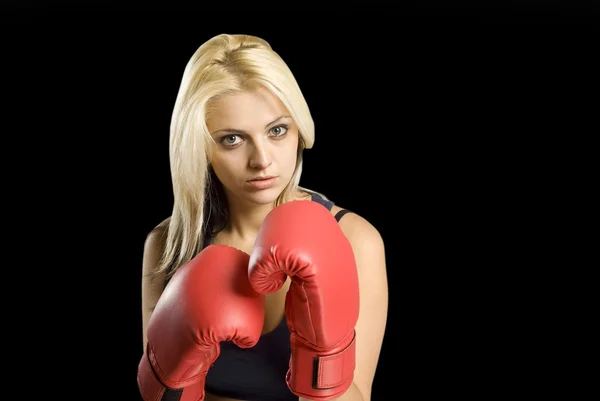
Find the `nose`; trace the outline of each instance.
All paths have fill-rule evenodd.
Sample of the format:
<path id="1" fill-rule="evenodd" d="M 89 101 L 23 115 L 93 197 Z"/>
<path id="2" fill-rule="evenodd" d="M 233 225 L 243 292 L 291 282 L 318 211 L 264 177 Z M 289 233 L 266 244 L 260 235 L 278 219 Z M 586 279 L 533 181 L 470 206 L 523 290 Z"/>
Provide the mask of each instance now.
<path id="1" fill-rule="evenodd" d="M 272 158 L 268 149 L 267 148 L 268 144 L 266 144 L 261 141 L 255 141 L 252 148 L 252 152 L 249 159 L 249 164 L 252 169 L 256 169 L 263 170 L 269 167 L 272 163 Z"/>

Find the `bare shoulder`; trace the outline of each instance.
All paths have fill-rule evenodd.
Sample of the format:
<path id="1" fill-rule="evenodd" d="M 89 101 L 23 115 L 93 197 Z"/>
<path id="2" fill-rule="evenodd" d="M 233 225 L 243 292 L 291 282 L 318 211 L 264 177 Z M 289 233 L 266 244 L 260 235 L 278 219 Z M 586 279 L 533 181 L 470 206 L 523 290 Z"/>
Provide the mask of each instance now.
<path id="1" fill-rule="evenodd" d="M 336 215 L 343 210 L 348 210 L 349 213 L 344 214 L 339 221 L 339 226 L 342 231 L 351 244 L 356 258 L 359 259 L 377 258 L 384 259 L 384 245 L 382 237 L 376 227 L 364 217 L 354 212 L 350 209 L 334 204 L 330 211 L 332 215 Z M 311 193 L 302 190 L 299 199 L 310 199 Z"/>
<path id="2" fill-rule="evenodd" d="M 154 245 L 163 241 L 167 234 L 170 220 L 170 217 L 168 217 L 155 226 L 147 235 L 146 240 L 146 245 L 150 244 Z"/>
<path id="3" fill-rule="evenodd" d="M 157 303 L 164 289 L 165 283 L 165 277 L 164 273 L 157 273 L 160 262 L 165 248 L 170 217 L 161 222 L 147 234 L 144 244 L 142 263 L 142 306 L 143 328 L 143 344 L 147 344 L 147 339 L 146 332 L 150 318 Z"/>
<path id="4" fill-rule="evenodd" d="M 382 236 L 375 226 L 364 217 L 354 212 L 350 212 L 343 215 L 338 224 L 350 244 L 356 260 L 356 265 L 361 282 L 370 282 L 377 276 L 386 277 L 385 249 Z M 335 215 L 344 207 L 337 208 L 334 206 L 330 212 Z M 380 290 L 387 286 L 384 280 L 379 280 L 377 287 L 381 285 Z"/>
<path id="5" fill-rule="evenodd" d="M 378 229 L 364 217 L 356 213 L 349 210 L 339 221 L 340 228 L 350 242 L 355 253 L 356 258 L 360 260 L 372 258 L 384 257 L 384 244 L 383 239 Z M 331 213 L 335 215 L 345 208 L 334 205 L 332 208 Z"/>
<path id="6" fill-rule="evenodd" d="M 169 216 L 159 223 L 151 232 L 151 233 L 155 231 L 164 232 L 166 232 L 168 228 L 171 218 L 170 216 Z"/>
<path id="7" fill-rule="evenodd" d="M 152 275 L 158 265 L 163 253 L 166 241 L 170 218 L 170 216 L 162 221 L 147 234 L 144 245 L 143 265 L 144 275 Z"/>

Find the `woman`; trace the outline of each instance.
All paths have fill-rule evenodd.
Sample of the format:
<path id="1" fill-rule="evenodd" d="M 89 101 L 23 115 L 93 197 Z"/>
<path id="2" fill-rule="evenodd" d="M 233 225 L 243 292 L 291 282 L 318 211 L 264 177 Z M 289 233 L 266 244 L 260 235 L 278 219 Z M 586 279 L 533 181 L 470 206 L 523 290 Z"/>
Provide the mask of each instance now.
<path id="1" fill-rule="evenodd" d="M 383 241 L 377 230 L 362 217 L 334 204 L 323 195 L 299 186 L 303 152 L 314 144 L 314 124 L 302 93 L 288 67 L 267 42 L 254 36 L 221 34 L 199 47 L 186 66 L 172 116 L 170 144 L 170 156 L 174 198 L 173 214 L 149 233 L 145 243 L 143 261 L 142 301 L 144 355 L 140 364 L 138 382 L 145 399 L 167 399 L 175 395 L 182 400 L 296 400 L 300 399 L 369 400 L 386 324 L 388 295 Z M 302 391 L 294 383 L 294 376 L 318 375 L 310 368 L 293 368 L 290 359 L 302 334 L 285 304 L 292 283 L 291 274 L 274 287 L 259 281 L 269 275 L 256 259 L 259 230 L 267 231 L 265 217 L 287 205 L 305 207 L 306 218 L 293 227 L 274 221 L 268 227 L 279 227 L 283 236 L 304 224 L 320 225 L 312 230 L 325 232 L 330 222 L 319 213 L 326 211 L 343 238 L 335 241 L 348 241 L 350 251 L 342 278 L 356 275 L 358 287 L 347 280 L 349 299 L 356 300 L 356 317 L 336 304 L 333 316 L 350 316 L 343 323 L 353 326 L 353 334 L 344 338 L 346 349 L 352 350 L 350 380 L 335 391 L 318 389 Z M 173 330 L 191 326 L 178 320 L 198 312 L 193 326 L 207 325 L 207 320 L 221 329 L 233 321 L 242 323 L 224 335 L 216 336 L 214 330 L 205 336 L 195 332 L 192 348 L 206 340 L 200 354 L 182 346 L 192 336 Z M 195 279 L 198 287 L 190 289 L 175 273 L 194 263 L 219 264 L 193 270 L 204 277 Z M 248 269 L 258 274 L 250 275 L 253 290 L 262 291 L 260 296 L 249 295 L 242 300 L 225 294 L 232 287 L 223 283 L 233 279 L 236 286 L 248 287 Z M 316 286 L 334 298 L 333 283 L 320 282 Z M 194 301 L 193 312 L 177 312 Z M 324 326 L 340 319 L 331 317 L 323 319 Z M 330 230 L 325 242 L 338 234 Z M 318 332 L 334 333 L 331 327 Z M 196 390 L 184 389 L 192 383 Z"/>

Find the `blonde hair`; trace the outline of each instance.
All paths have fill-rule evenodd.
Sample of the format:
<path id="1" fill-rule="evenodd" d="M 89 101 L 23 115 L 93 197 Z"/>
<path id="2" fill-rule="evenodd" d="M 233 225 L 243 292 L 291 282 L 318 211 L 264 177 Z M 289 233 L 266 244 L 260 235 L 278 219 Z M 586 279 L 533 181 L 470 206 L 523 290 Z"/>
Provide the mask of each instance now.
<path id="1" fill-rule="evenodd" d="M 209 155 L 214 144 L 206 125 L 206 120 L 211 111 L 212 103 L 221 96 L 247 90 L 260 84 L 278 97 L 290 113 L 299 130 L 299 144 L 296 167 L 292 179 L 276 200 L 275 206 L 290 200 L 298 188 L 302 169 L 302 150 L 312 148 L 314 141 L 314 123 L 308 106 L 294 76 L 286 64 L 265 40 L 251 35 L 235 34 L 220 34 L 203 43 L 191 57 L 185 68 L 171 118 L 169 151 L 174 200 L 173 210 L 169 222 L 164 252 L 156 273 L 165 273 L 168 278 L 177 268 L 191 259 L 200 251 L 207 231 L 209 218 L 227 218 L 227 212 L 224 196 L 220 196 L 218 179 L 210 172 Z"/>

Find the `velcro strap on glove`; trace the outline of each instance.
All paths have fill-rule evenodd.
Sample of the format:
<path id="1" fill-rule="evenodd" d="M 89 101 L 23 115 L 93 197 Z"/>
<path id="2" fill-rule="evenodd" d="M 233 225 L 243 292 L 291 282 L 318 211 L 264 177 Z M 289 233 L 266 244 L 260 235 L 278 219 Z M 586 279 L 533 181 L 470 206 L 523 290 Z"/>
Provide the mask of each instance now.
<path id="1" fill-rule="evenodd" d="M 325 401 L 340 396 L 350 387 L 354 377 L 356 348 L 355 332 L 352 332 L 350 341 L 339 347 L 339 351 L 319 352 L 310 347 L 296 337 L 292 341 L 292 356 L 290 362 L 290 369 L 287 376 L 288 387 L 295 395 L 302 396 L 306 398 Z"/>
<path id="2" fill-rule="evenodd" d="M 320 356 L 314 357 L 313 388 L 318 389 L 326 389 L 339 386 L 349 381 L 352 382 L 355 366 L 355 337 L 354 335 L 349 346 L 339 353 L 327 356 Z"/>

